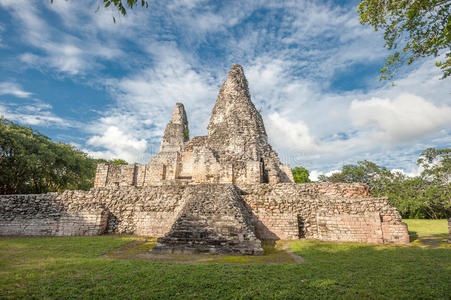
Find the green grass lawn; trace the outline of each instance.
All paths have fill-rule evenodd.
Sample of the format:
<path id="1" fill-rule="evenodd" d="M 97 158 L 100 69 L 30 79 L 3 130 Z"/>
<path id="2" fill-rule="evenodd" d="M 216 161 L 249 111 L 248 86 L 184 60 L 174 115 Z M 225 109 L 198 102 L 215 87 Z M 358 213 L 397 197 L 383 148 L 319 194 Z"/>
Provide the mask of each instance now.
<path id="1" fill-rule="evenodd" d="M 434 220 L 411 219 L 404 219 L 403 222 L 407 223 L 410 233 L 414 232 L 419 235 L 423 236 L 434 235 L 448 235 L 448 224 L 446 219 Z"/>
<path id="2" fill-rule="evenodd" d="M 318 298 L 436 298 L 448 299 L 451 294 L 451 247 L 445 244 L 429 245 L 420 245 L 422 235 L 444 235 L 441 223 L 427 220 L 408 220 L 417 235 L 419 243 L 399 246 L 389 245 L 370 245 L 351 243 L 334 243 L 302 240 L 286 243 L 294 252 L 304 258 L 306 262 L 299 264 L 240 264 L 214 263 L 194 264 L 111 258 L 105 254 L 136 240 L 132 237 L 110 236 L 57 238 L 0 238 L 0 298 L 57 298 L 61 299 L 80 298 L 198 298 L 205 299 L 228 298 Z"/>

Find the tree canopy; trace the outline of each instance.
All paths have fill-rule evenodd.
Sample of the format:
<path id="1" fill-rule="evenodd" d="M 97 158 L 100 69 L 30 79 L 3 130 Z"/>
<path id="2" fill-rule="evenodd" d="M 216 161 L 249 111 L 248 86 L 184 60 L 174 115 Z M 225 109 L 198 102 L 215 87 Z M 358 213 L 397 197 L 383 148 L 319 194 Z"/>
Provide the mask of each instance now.
<path id="1" fill-rule="evenodd" d="M 52 142 L 48 137 L 29 127 L 22 126 L 6 119 L 0 117 L 0 194 L 33 193 L 43 193 L 55 191 L 62 191 L 68 189 L 79 189 L 86 190 L 92 188 L 97 164 L 101 162 L 119 164 L 127 163 L 122 160 L 107 161 L 103 160 L 98 160 L 88 157 L 86 153 L 76 149 L 72 145 Z"/>
<path id="2" fill-rule="evenodd" d="M 309 178 L 309 171 L 305 168 L 301 166 L 302 167 L 296 167 L 292 169 L 292 172 L 295 183 L 307 183 L 312 181 Z"/>
<path id="3" fill-rule="evenodd" d="M 444 52 L 444 59 L 435 63 L 443 72 L 443 79 L 451 75 L 451 2 L 446 0 L 364 0 L 359 4 L 358 9 L 361 24 L 369 24 L 377 31 L 384 31 L 385 47 L 394 52 L 387 58 L 385 66 L 381 70 L 381 79 L 392 79 L 398 66 L 405 63 L 409 64 L 423 57 L 436 57 L 440 55 Z"/>
<path id="4" fill-rule="evenodd" d="M 370 185 L 372 196 L 384 196 L 388 197 L 392 205 L 396 207 L 404 218 L 446 218 L 451 217 L 451 199 L 449 195 L 451 194 L 451 149 L 442 149 L 428 148 L 423 151 L 418 159 L 417 163 L 423 170 L 419 176 L 410 177 L 398 172 L 391 172 L 387 169 L 369 161 L 361 161 L 354 165 L 347 165 L 343 166 L 341 171 L 330 176 L 321 175 L 318 180 L 326 182 L 362 182 Z"/>

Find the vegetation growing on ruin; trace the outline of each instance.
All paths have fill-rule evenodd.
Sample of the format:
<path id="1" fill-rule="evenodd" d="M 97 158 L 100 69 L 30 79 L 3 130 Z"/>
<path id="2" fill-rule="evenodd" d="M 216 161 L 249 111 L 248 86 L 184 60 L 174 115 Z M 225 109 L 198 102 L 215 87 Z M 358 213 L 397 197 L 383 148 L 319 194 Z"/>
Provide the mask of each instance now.
<path id="1" fill-rule="evenodd" d="M 236 298 L 392 298 L 447 298 L 451 293 L 451 272 L 451 248 L 446 244 L 432 244 L 422 243 L 422 232 L 435 235 L 437 240 L 445 237 L 446 220 L 413 220 L 417 222 L 415 229 L 419 243 L 407 245 L 374 245 L 351 243 L 338 243 L 300 240 L 287 243 L 294 253 L 304 258 L 305 262 L 298 264 L 251 264 L 239 259 L 222 263 L 175 263 L 109 258 L 105 253 L 134 241 L 133 237 L 110 236 L 43 238 L 0 238 L 0 298 L 62 298 L 172 298 L 183 299 L 192 298 L 213 299 Z M 431 221 L 438 230 L 428 228 Z"/>

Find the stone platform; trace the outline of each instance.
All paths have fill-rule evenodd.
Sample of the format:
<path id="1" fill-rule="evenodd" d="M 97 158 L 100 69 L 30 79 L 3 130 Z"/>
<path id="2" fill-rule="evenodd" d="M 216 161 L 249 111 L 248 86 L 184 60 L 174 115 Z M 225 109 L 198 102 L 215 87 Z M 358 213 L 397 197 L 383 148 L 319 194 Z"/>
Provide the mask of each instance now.
<path id="1" fill-rule="evenodd" d="M 138 187 L 95 188 L 88 191 L 70 191 L 37 195 L 0 195 L 0 235 L 31 235 L 40 236 L 95 235 L 105 233 L 131 234 L 155 237 L 171 237 L 170 231 L 181 233 L 184 225 L 192 224 L 197 232 L 207 232 L 206 237 L 224 237 L 222 242 L 231 245 L 238 240 L 242 244 L 254 242 L 250 229 L 258 240 L 294 239 L 305 238 L 334 241 L 349 241 L 367 243 L 409 243 L 409 238 L 406 224 L 402 222 L 400 214 L 389 202 L 387 198 L 371 198 L 367 185 L 359 184 L 343 184 L 321 183 L 295 184 L 281 183 L 279 184 L 251 184 L 247 185 L 215 184 L 203 184 L 195 185 L 173 184 L 157 186 Z M 222 230 L 208 232 L 208 226 L 214 226 Z M 228 228 L 227 224 L 238 226 L 236 230 Z M 205 243 L 207 249 L 221 247 L 211 247 L 211 242 Z M 224 220 L 217 216 L 224 212 Z M 247 248 L 252 248 L 259 243 L 257 242 Z M 189 242 L 185 250 L 190 251 Z M 193 234 L 184 237 L 195 237 Z M 240 233 L 244 239 L 238 238 Z M 195 217 L 199 211 L 199 218 Z"/>

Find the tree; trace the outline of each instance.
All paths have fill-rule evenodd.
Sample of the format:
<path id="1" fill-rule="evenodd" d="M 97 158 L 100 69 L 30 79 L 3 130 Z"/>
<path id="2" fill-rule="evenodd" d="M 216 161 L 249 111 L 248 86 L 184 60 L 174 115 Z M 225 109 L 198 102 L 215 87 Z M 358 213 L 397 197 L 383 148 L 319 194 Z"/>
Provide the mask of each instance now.
<path id="1" fill-rule="evenodd" d="M 142 7 L 144 7 L 148 8 L 149 4 L 150 1 L 146 0 L 103 0 L 103 4 L 105 8 L 107 8 L 111 6 L 116 7 L 120 14 L 124 15 L 124 17 L 127 13 L 127 9 L 131 9 L 135 6 L 139 6 L 140 3 Z M 114 16 L 112 17 L 115 24 L 116 20 Z M 54 0 L 50 0 L 50 1 L 53 5 Z"/>
<path id="2" fill-rule="evenodd" d="M 312 181 L 309 178 L 309 171 L 305 168 L 301 166 L 302 167 L 296 167 L 292 169 L 292 172 L 295 183 L 307 183 Z"/>
<path id="3" fill-rule="evenodd" d="M 385 66 L 381 70 L 381 74 L 380 79 L 392 79 L 395 72 L 399 66 L 405 63 L 409 64 L 421 58 L 430 56 L 437 57 L 446 51 L 444 60 L 436 62 L 436 66 L 442 70 L 443 74 L 442 80 L 451 74 L 451 19 L 450 14 L 451 2 L 446 0 L 364 0 L 359 4 L 357 11 L 360 17 L 360 24 L 370 24 L 376 31 L 380 30 L 384 31 L 385 47 L 394 51 L 387 59 Z"/>
<path id="4" fill-rule="evenodd" d="M 417 159 L 417 164 L 423 168 L 422 177 L 426 180 L 439 182 L 437 183 L 441 184 L 449 184 L 451 181 L 451 148 L 444 149 L 426 148 L 421 154 L 418 160 Z"/>
<path id="5" fill-rule="evenodd" d="M 96 168 L 98 161 L 88 157 L 86 153 L 82 152 L 67 144 L 52 142 L 48 137 L 29 127 L 22 126 L 3 118 L 0 118 L 0 194 L 31 193 L 44 193 L 52 191 L 62 191 L 66 189 L 79 189 L 86 190 L 92 187 L 95 175 Z"/>
<path id="6" fill-rule="evenodd" d="M 109 160 L 103 159 L 96 159 L 97 163 L 107 164 L 116 165 L 128 165 L 128 162 L 122 159 L 113 159 Z"/>
<path id="7" fill-rule="evenodd" d="M 359 161 L 357 165 L 348 164 L 343 166 L 341 172 L 334 173 L 330 176 L 320 175 L 319 178 L 320 181 L 329 182 L 345 182 L 349 183 L 356 182 L 364 183 L 369 185 L 373 188 L 379 188 L 376 187 L 377 179 L 380 179 L 390 175 L 390 171 L 385 168 L 378 165 L 372 162 L 366 160 L 364 161 Z"/>
<path id="8" fill-rule="evenodd" d="M 440 149 L 428 148 L 422 152 L 417 162 L 418 165 L 424 168 L 420 176 L 410 177 L 398 172 L 391 172 L 386 168 L 369 161 L 359 161 L 357 165 L 347 165 L 343 166 L 341 171 L 328 176 L 323 175 L 319 176 L 319 181 L 330 182 L 361 182 L 370 185 L 372 195 L 378 197 L 388 197 L 391 204 L 399 210 L 403 218 L 429 218 L 434 219 L 451 217 L 451 185 L 450 181 L 451 175 L 451 149 Z"/>

